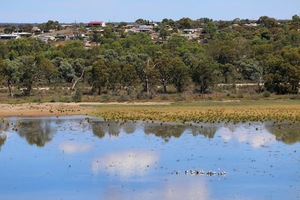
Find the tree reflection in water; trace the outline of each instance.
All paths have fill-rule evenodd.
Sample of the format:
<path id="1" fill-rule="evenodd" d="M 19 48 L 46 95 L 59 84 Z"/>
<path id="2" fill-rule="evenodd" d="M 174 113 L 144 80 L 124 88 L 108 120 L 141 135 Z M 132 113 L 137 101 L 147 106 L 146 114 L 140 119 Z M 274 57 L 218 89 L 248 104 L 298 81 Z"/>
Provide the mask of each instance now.
<path id="1" fill-rule="evenodd" d="M 92 128 L 93 134 L 101 139 L 102 138 L 107 134 L 110 136 L 113 136 L 118 137 L 122 129 L 125 133 L 130 134 L 131 134 L 135 132 L 136 128 L 136 124 L 133 122 L 120 123 L 115 121 L 104 121 L 94 120 L 90 122 L 90 124 Z"/>
<path id="2" fill-rule="evenodd" d="M 0 134 L 0 150 L 1 148 L 4 144 L 6 140 L 6 135 L 2 134 Z"/>
<path id="3" fill-rule="evenodd" d="M 52 140 L 52 137 L 56 132 L 55 126 L 52 126 L 51 123 L 52 120 L 48 119 L 35 119 L 31 120 L 20 120 L 17 122 L 17 126 L 16 130 L 18 133 L 22 138 L 26 138 L 27 142 L 31 145 L 36 145 L 40 147 L 42 147 L 48 142 Z"/>
<path id="4" fill-rule="evenodd" d="M 184 125 L 172 124 L 165 124 L 159 123 L 161 124 L 155 123 L 147 123 L 145 124 L 144 125 L 144 130 L 145 134 L 153 134 L 158 137 L 160 137 L 166 141 L 167 142 L 169 141 L 171 137 L 179 138 L 184 132 L 185 131 L 187 127 Z"/>
<path id="5" fill-rule="evenodd" d="M 268 122 L 269 123 L 265 123 L 265 127 L 271 134 L 275 135 L 277 141 L 279 141 L 283 142 L 287 144 L 292 144 L 296 143 L 300 141 L 300 125 L 299 123 L 285 122 L 278 123 Z"/>
<path id="6" fill-rule="evenodd" d="M 202 135 L 209 138 L 213 138 L 215 134 L 218 129 L 218 126 L 212 125 L 213 124 L 201 125 L 192 126 L 181 124 L 168 124 L 159 123 L 161 124 L 153 123 L 148 123 L 144 125 L 144 132 L 147 134 L 153 134 L 158 137 L 160 137 L 166 141 L 167 143 L 171 137 L 179 138 L 185 131 L 190 131 L 194 135 L 192 136 Z"/>
<path id="7" fill-rule="evenodd" d="M 210 139 L 214 138 L 215 134 L 217 131 L 219 127 L 215 125 L 211 124 L 206 124 L 208 125 L 203 126 L 205 125 L 197 126 L 193 126 L 190 128 L 192 132 L 193 135 L 195 136 L 199 135 L 202 135 L 209 138 Z"/>
<path id="8" fill-rule="evenodd" d="M 119 136 L 120 132 L 119 124 L 116 122 L 98 121 L 91 121 L 90 124 L 92 128 L 93 134 L 98 137 L 101 138 L 103 138 L 106 134 L 107 133 L 111 136 L 115 136 L 115 137 Z"/>
<path id="9" fill-rule="evenodd" d="M 1 148 L 4 144 L 6 140 L 7 137 L 6 134 L 3 133 L 3 132 L 8 130 L 9 125 L 8 121 L 7 123 L 5 123 L 4 119 L 1 123 L 0 121 L 0 150 Z"/>

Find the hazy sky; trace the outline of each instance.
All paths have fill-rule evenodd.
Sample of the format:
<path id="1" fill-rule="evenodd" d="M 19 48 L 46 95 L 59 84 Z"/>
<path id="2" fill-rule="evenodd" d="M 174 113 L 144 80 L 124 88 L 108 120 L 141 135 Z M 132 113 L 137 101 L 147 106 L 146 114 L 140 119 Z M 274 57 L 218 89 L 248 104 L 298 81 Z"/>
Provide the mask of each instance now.
<path id="1" fill-rule="evenodd" d="M 231 20 L 235 18 L 247 19 L 251 19 L 255 20 L 264 15 L 278 19 L 291 19 L 294 14 L 300 15 L 300 0 L 204 0 L 149 0 L 72 0 L 11 0 L 13 1 L 6 0 L 1 2 L 0 7 L 0 22 L 11 22 L 34 23 L 46 22 L 49 20 L 56 20 L 61 23 L 80 22 L 98 21 L 113 22 L 121 22 L 119 21 L 132 22 L 139 18 L 156 21 L 160 21 L 164 18 L 178 20 L 184 17 L 188 17 L 194 20 L 204 17 L 211 18 L 215 20 Z"/>

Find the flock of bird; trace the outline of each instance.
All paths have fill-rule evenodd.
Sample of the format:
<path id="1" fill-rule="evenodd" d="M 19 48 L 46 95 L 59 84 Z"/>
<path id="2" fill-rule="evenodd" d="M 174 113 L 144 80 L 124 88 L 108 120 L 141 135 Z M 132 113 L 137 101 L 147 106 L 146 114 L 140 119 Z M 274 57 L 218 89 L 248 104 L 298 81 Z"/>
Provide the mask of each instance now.
<path id="1" fill-rule="evenodd" d="M 215 176 L 215 175 L 222 176 L 226 176 L 226 172 L 224 171 L 220 171 L 220 170 L 216 172 L 217 171 L 210 171 L 212 170 L 207 171 L 201 170 L 186 170 L 185 169 L 184 174 L 189 175 L 200 175 Z M 177 171 L 174 173 L 178 175 L 181 173 L 178 171 Z"/>

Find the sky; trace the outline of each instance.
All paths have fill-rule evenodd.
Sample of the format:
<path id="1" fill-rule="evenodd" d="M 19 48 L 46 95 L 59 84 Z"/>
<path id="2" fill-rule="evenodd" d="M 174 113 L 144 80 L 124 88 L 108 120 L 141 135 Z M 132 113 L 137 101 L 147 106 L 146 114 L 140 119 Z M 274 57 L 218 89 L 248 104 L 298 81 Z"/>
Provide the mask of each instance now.
<path id="1" fill-rule="evenodd" d="M 150 0 L 60 0 L 32 0 L 28 1 L 22 0 L 4 0 L 0 5 L 0 23 L 42 23 L 51 20 L 63 23 L 83 22 L 86 23 L 92 21 L 117 22 L 133 22 L 139 18 L 161 22 L 163 18 L 178 20 L 184 17 L 190 18 L 194 20 L 205 17 L 215 20 L 232 20 L 236 18 L 245 19 L 256 20 L 261 16 L 267 16 L 279 19 L 291 19 L 293 15 L 300 15 L 300 0 L 204 0 Z"/>

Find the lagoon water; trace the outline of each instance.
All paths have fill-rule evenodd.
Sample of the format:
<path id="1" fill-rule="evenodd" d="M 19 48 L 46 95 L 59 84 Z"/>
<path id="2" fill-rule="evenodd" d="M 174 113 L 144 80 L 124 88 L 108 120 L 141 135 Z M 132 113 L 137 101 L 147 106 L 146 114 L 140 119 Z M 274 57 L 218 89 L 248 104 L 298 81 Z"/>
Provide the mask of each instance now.
<path id="1" fill-rule="evenodd" d="M 80 199 L 120 199 L 125 200 L 134 199 L 162 199 L 167 200 L 220 199 L 300 199 L 300 125 L 292 123 L 259 123 L 229 124 L 220 123 L 210 124 L 181 124 L 146 122 L 111 122 L 84 116 L 70 117 L 16 118 L 5 118 L 0 124 L 0 199 L 10 200 L 19 199 L 42 200 L 55 199 L 71 200 Z M 203 170 L 206 174 L 195 174 L 196 170 L 199 172 Z M 217 173 L 207 175 L 208 171 Z"/>

